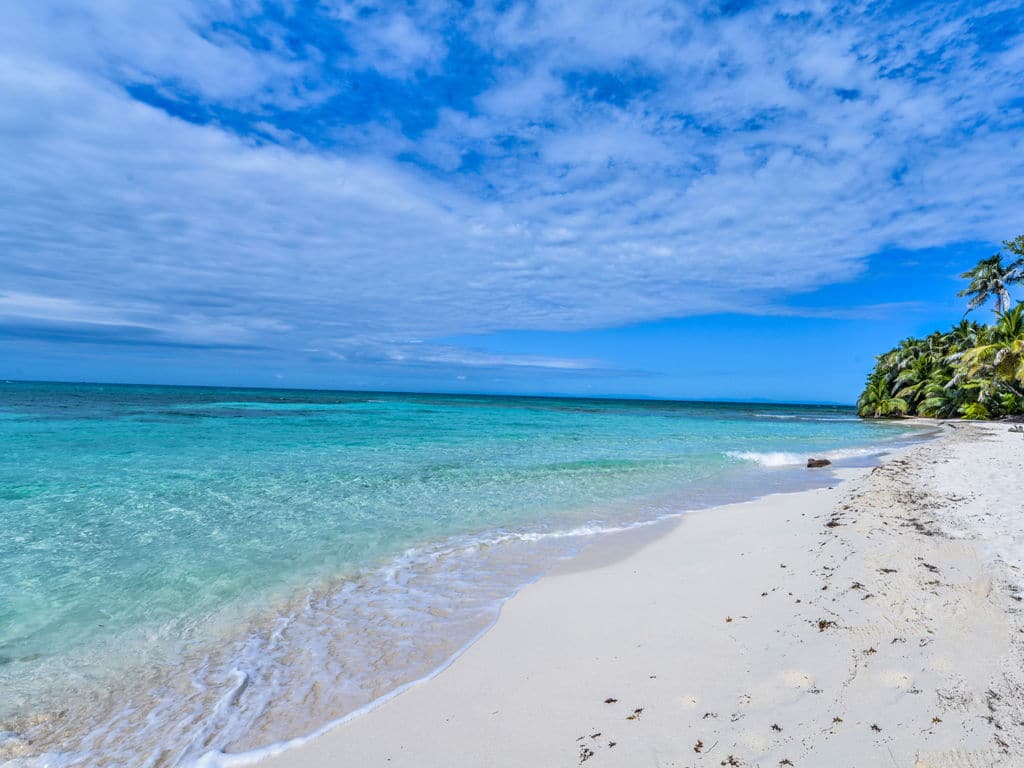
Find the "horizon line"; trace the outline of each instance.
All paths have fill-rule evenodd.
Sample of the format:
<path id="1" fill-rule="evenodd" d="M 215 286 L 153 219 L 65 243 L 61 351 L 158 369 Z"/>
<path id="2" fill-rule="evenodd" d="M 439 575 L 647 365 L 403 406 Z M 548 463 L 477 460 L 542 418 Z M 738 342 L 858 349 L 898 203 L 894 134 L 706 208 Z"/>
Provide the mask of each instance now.
<path id="1" fill-rule="evenodd" d="M 855 408 L 857 404 L 834 401 L 798 401 L 790 400 L 731 398 L 708 398 L 704 397 L 686 398 L 660 396 L 645 394 L 614 394 L 592 395 L 552 392 L 544 393 L 492 392 L 463 392 L 443 390 L 371 389 L 360 389 L 310 386 L 299 387 L 208 384 L 176 384 L 145 382 L 58 380 L 5 378 L 0 379 L 0 384 L 43 384 L 136 387 L 161 387 L 191 389 L 210 389 L 301 392 L 326 392 L 395 395 L 422 395 L 488 397 L 515 397 L 539 399 L 561 399 L 662 402 L 697 404 L 770 405 L 809 406 Z"/>

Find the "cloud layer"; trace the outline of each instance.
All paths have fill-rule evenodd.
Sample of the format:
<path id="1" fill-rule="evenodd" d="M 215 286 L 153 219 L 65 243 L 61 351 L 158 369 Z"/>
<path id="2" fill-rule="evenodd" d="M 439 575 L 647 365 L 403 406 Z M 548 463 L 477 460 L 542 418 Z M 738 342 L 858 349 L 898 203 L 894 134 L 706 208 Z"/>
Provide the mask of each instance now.
<path id="1" fill-rule="evenodd" d="M 388 8 L 355 2 L 41 2 L 13 8 L 0 36 L 0 158 L 6 173 L 0 188 L 0 334 L 22 338 L 58 329 L 61 343 L 106 341 L 308 352 L 326 359 L 456 366 L 536 366 L 568 371 L 601 363 L 527 356 L 503 359 L 431 342 L 438 338 L 503 330 L 578 330 L 719 311 L 779 313 L 789 296 L 860 275 L 868 256 L 886 247 L 917 248 L 1006 237 L 1018 231 L 1024 179 L 1024 16 L 1017 3 L 841 4 L 810 2 L 679 4 L 649 2 L 444 3 Z"/>

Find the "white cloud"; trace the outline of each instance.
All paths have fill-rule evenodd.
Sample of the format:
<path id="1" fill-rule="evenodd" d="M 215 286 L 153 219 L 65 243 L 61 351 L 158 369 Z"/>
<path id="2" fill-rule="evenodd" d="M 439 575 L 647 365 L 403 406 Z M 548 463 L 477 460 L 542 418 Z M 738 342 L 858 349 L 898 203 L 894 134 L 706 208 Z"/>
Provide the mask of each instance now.
<path id="1" fill-rule="evenodd" d="M 93 325 L 122 326 L 135 324 L 130 319 L 108 307 L 92 306 L 73 299 L 19 292 L 0 292 L 0 318 L 42 321 L 57 323 L 83 323 Z"/>
<path id="2" fill-rule="evenodd" d="M 96 0 L 87 4 L 70 0 L 54 0 L 47 2 L 9 4 L 5 9 L 5 23 L 0 26 L 0 42 L 4 51 L 27 62 L 42 59 L 36 66 L 63 67 L 121 81 L 182 89 L 200 97 L 233 103 L 249 103 L 254 99 L 262 103 L 295 104 L 298 96 L 309 101 L 312 92 L 301 84 L 303 77 L 311 74 L 309 62 L 300 61 L 282 46 L 282 30 L 267 22 L 257 31 L 268 44 L 265 50 L 256 49 L 225 26 L 211 28 L 211 23 L 236 20 L 236 8 L 226 0 L 203 2 L 138 3 L 131 0 Z"/>
<path id="3" fill-rule="evenodd" d="M 327 4 L 334 16 L 346 24 L 350 42 L 356 53 L 355 63 L 361 67 L 371 68 L 390 76 L 402 78 L 409 77 L 418 67 L 436 71 L 446 52 L 446 46 L 433 18 L 429 2 L 420 7 L 417 22 L 401 11 L 387 9 L 376 3 L 370 3 L 359 0 L 339 0 Z"/>
<path id="4" fill-rule="evenodd" d="M 0 253 L 5 295 L 42 297 L 67 316 L 96 311 L 171 340 L 323 350 L 328 354 L 465 366 L 593 367 L 597 362 L 502 356 L 388 341 L 522 329 L 577 330 L 730 309 L 775 314 L 788 295 L 859 275 L 868 255 L 888 245 L 912 248 L 1006 237 L 1018 231 L 1024 150 L 1003 106 L 1021 95 L 1019 40 L 987 53 L 942 6 L 889 19 L 809 5 L 810 17 L 783 17 L 769 6 L 730 18 L 647 4 L 542 2 L 460 16 L 441 5 L 415 17 L 409 9 L 362 14 L 354 5 L 334 8 L 352 36 L 352 67 L 369 67 L 406 84 L 419 68 L 440 74 L 449 48 L 440 30 L 446 23 L 498 57 L 471 109 L 438 102 L 436 126 L 415 140 L 399 134 L 398 123 L 333 126 L 351 143 L 327 148 L 274 125 L 270 109 L 321 103 L 336 87 L 318 68 L 326 53 L 311 49 L 297 56 L 277 22 L 260 21 L 265 46 L 257 50 L 235 31 L 208 32 L 210 19 L 239 15 L 233 4 L 138 6 L 109 0 L 88 6 L 24 4 L 13 9 L 0 60 L 0 163 Z M 261 144 L 216 125 L 194 125 L 132 99 L 123 85 L 142 82 L 259 115 L 255 131 L 284 145 Z M 612 85 L 573 91 L 567 75 L 602 74 Z M 418 154 L 436 173 L 398 160 L 397 152 Z M 481 158 L 474 172 L 457 173 L 469 152 Z M 892 74 L 901 69 L 923 70 L 927 77 Z"/>

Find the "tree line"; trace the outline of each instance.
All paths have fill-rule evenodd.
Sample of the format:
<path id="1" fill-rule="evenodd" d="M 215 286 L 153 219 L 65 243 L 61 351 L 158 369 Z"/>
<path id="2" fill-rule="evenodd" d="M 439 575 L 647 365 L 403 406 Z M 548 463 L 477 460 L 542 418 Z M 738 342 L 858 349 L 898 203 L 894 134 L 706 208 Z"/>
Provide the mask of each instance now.
<path id="1" fill-rule="evenodd" d="M 958 295 L 969 298 L 964 320 L 945 332 L 937 331 L 924 338 L 908 338 L 878 357 L 857 403 L 858 415 L 869 418 L 888 418 L 914 415 L 939 418 L 987 419 L 1024 413 L 1024 300 L 1011 307 L 1010 287 L 1024 283 L 1024 234 L 1003 243 L 1003 248 L 959 277 L 971 281 Z M 994 319 L 989 325 L 966 319 L 966 314 L 990 303 L 994 302 Z"/>

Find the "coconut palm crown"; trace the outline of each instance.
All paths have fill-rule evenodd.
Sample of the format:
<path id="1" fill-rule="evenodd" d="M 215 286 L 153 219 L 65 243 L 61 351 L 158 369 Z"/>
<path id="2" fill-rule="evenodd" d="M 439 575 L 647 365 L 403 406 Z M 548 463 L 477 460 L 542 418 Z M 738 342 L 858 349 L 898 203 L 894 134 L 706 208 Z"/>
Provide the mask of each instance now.
<path id="1" fill-rule="evenodd" d="M 1019 270 L 1012 265 L 1004 265 L 1002 253 L 997 253 L 987 259 L 983 259 L 972 269 L 960 274 L 961 278 L 970 280 L 969 286 L 957 294 L 961 296 L 970 296 L 967 312 L 977 309 L 987 303 L 990 298 L 995 298 L 997 314 L 1008 310 L 1010 303 L 1009 284 L 1020 280 Z"/>

